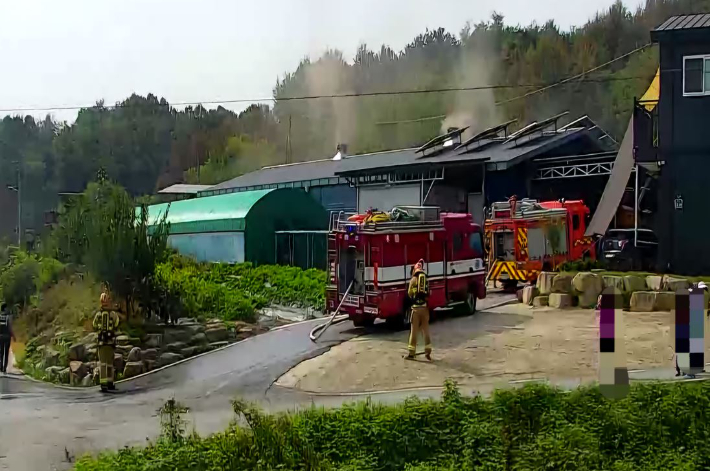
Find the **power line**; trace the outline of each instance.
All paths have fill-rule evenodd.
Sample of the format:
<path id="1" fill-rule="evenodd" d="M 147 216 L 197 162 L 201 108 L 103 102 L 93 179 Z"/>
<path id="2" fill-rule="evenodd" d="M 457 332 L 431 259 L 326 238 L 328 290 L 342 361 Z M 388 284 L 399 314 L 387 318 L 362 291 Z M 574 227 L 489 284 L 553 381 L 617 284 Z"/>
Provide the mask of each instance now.
<path id="1" fill-rule="evenodd" d="M 314 95 L 287 97 L 269 97 L 198 101 L 188 101 L 169 103 L 165 105 L 173 107 L 180 106 L 212 105 L 246 103 L 271 102 L 299 101 L 321 99 L 353 98 L 364 97 L 408 95 L 436 93 L 461 92 L 506 89 L 543 87 L 539 89 L 498 104 L 514 101 L 568 82 L 597 70 L 602 66 L 549 85 L 533 84 L 495 85 L 464 87 L 455 87 L 431 89 L 385 91 L 371 92 L 335 94 Z M 6 113 L 15 112 L 60 111 L 67 111 L 94 108 L 96 104 L 91 105 L 54 106 L 38 107 L 0 108 L 0 112 Z M 621 81 L 648 79 L 648 77 L 638 76 L 628 77 L 609 77 L 597 79 L 589 78 L 579 80 L 575 83 L 603 83 Z M 119 108 L 123 105 L 117 104 L 115 105 L 101 105 L 107 109 Z"/>

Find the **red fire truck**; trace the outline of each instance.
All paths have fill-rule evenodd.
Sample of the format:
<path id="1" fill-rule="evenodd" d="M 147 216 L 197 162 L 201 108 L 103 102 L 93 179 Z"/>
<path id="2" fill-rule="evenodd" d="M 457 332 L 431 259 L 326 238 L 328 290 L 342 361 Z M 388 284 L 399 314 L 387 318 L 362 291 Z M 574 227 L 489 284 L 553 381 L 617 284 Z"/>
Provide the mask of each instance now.
<path id="1" fill-rule="evenodd" d="M 541 271 L 555 270 L 562 262 L 596 257 L 593 238 L 585 236 L 586 218 L 591 210 L 580 200 L 539 202 L 529 199 L 517 200 L 513 197 L 508 202 L 494 203 L 491 208 L 491 217 L 485 221 L 485 231 L 488 259 L 488 280 L 500 281 L 504 286 L 511 287 L 520 282 L 535 281 Z"/>
<path id="2" fill-rule="evenodd" d="M 337 214 L 332 218 L 328 241 L 329 283 L 326 294 L 327 309 L 332 313 L 340 306 L 340 312 L 349 316 L 356 326 L 372 325 L 377 317 L 396 325 L 408 324 L 409 318 L 407 290 L 412 268 L 421 258 L 425 261 L 425 269 L 429 277 L 430 295 L 429 305 L 432 313 L 438 308 L 453 307 L 456 303 L 474 313 L 477 299 L 486 297 L 483 239 L 481 226 L 474 224 L 470 214 L 441 213 L 437 207 L 396 207 L 391 214 L 407 214 L 405 220 L 373 217 L 366 218 Z"/>

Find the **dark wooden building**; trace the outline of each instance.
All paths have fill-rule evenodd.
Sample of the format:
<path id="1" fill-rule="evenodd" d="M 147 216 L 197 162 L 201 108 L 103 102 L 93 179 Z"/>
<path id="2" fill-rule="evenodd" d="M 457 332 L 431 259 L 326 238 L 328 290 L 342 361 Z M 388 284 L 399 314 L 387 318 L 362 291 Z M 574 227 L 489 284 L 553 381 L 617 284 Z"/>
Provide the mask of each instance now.
<path id="1" fill-rule="evenodd" d="M 659 238 L 659 265 L 662 270 L 691 275 L 710 272 L 710 38 L 710 13 L 672 17 L 650 33 L 652 40 L 660 46 L 660 95 L 656 116 L 651 113 L 644 132 L 639 127 L 636 146 L 637 161 L 641 164 L 655 165 L 660 169 L 658 209 L 656 228 Z"/>

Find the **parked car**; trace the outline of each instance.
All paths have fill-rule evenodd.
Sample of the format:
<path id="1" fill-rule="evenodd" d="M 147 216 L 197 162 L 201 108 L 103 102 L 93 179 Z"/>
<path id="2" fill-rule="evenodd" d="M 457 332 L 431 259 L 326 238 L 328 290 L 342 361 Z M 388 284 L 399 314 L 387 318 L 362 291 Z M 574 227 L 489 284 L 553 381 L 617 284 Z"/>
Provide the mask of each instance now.
<path id="1" fill-rule="evenodd" d="M 607 232 L 602 243 L 603 258 L 610 269 L 626 271 L 629 270 L 638 270 L 653 271 L 655 265 L 658 243 L 657 237 L 653 231 L 649 229 L 638 229 L 638 240 L 635 244 L 635 231 L 632 227 L 631 229 L 612 229 Z"/>

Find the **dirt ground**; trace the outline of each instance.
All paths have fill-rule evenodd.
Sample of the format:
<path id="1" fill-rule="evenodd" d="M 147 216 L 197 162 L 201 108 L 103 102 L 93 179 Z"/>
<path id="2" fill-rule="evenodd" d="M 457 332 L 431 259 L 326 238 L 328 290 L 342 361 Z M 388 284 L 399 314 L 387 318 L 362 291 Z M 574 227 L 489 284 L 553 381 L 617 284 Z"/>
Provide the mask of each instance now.
<path id="1" fill-rule="evenodd" d="M 442 319 L 431 326 L 434 347 L 433 362 L 429 363 L 421 355 L 417 361 L 404 361 L 408 332 L 390 332 L 377 325 L 368 334 L 334 347 L 327 353 L 298 365 L 278 380 L 279 385 L 316 393 L 363 392 L 428 387 L 440 387 L 447 378 L 452 378 L 464 386 L 496 386 L 534 379 L 546 379 L 550 381 L 575 380 L 584 383 L 597 379 L 598 347 L 598 312 L 593 310 L 557 310 L 550 308 L 533 309 L 521 304 L 512 304 L 491 309 L 471 316 Z M 671 367 L 673 363 L 672 315 L 668 312 L 639 313 L 623 312 L 629 371 L 639 368 Z"/>

